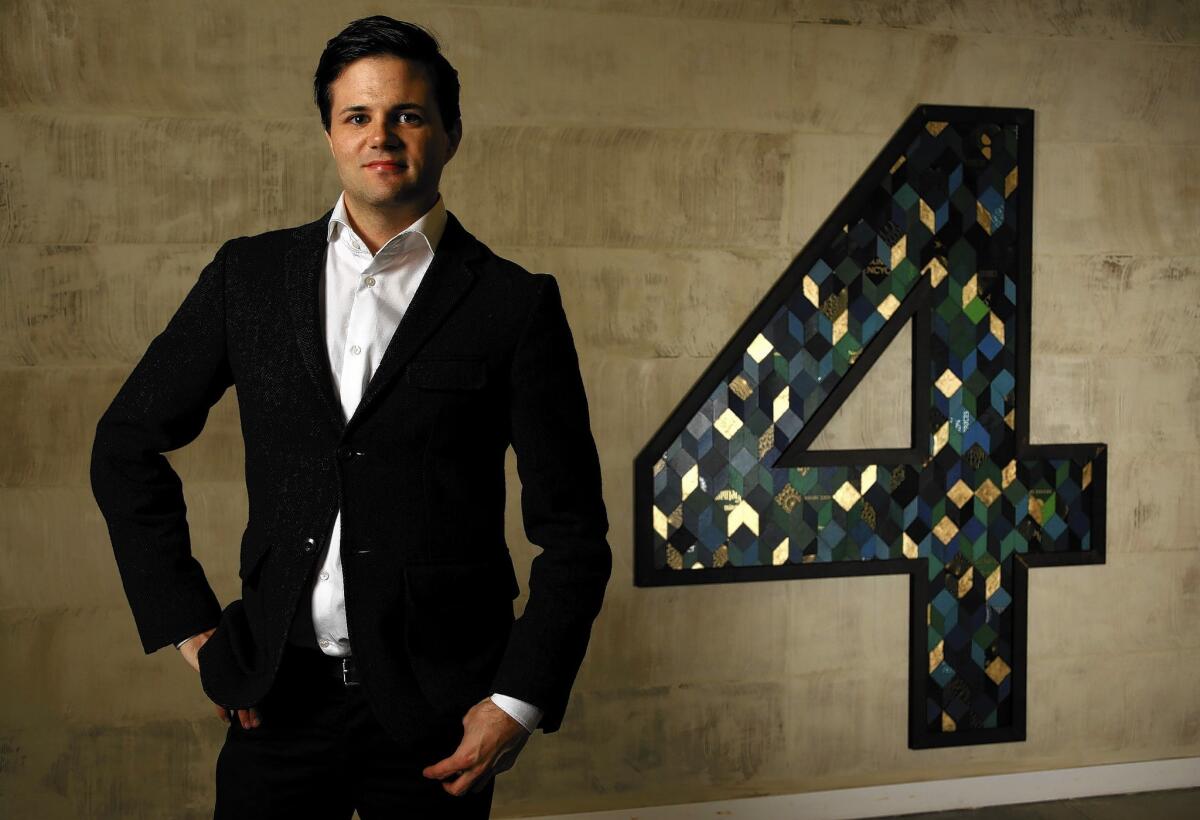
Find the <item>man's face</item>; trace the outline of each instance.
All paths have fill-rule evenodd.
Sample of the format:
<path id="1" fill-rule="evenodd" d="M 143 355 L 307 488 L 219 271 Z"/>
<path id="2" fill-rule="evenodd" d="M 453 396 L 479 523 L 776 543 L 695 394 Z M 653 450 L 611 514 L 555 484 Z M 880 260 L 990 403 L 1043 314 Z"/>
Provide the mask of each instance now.
<path id="1" fill-rule="evenodd" d="M 362 58 L 347 65 L 330 86 L 331 97 L 329 143 L 350 208 L 414 211 L 414 219 L 435 203 L 442 169 L 455 153 L 462 131 L 457 123 L 448 131 L 442 121 L 435 96 L 431 72 L 422 64 L 387 54 Z"/>

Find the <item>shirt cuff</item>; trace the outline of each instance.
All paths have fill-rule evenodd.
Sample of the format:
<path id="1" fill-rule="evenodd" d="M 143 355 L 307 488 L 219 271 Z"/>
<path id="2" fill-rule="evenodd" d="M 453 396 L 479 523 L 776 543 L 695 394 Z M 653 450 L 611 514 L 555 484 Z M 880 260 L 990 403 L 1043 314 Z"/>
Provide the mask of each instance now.
<path id="1" fill-rule="evenodd" d="M 196 637 L 196 635 L 193 635 L 175 644 L 176 649 L 180 649 L 184 644 Z"/>
<path id="2" fill-rule="evenodd" d="M 490 698 L 492 702 L 520 724 L 531 734 L 542 721 L 543 712 L 540 708 L 519 699 L 500 694 L 492 694 Z"/>

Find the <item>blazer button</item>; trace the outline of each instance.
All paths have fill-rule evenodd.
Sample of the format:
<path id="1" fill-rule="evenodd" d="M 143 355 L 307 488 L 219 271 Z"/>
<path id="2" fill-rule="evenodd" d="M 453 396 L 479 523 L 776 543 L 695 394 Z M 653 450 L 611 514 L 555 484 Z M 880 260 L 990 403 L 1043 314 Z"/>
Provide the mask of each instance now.
<path id="1" fill-rule="evenodd" d="M 302 551 L 306 553 L 311 553 L 315 548 L 315 539 L 310 536 L 302 546 Z"/>
<path id="2" fill-rule="evenodd" d="M 355 454 L 354 450 L 350 447 L 346 445 L 338 446 L 336 453 L 338 458 L 343 461 L 347 461 L 353 458 Z"/>

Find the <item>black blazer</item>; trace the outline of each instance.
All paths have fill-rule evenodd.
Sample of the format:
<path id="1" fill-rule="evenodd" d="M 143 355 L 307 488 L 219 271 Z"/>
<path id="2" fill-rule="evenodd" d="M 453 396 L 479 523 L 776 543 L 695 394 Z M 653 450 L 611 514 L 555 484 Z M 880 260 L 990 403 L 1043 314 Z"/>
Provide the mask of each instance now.
<path id="1" fill-rule="evenodd" d="M 351 419 L 345 421 L 335 393 L 317 311 L 329 213 L 308 225 L 227 241 L 204 270 L 163 332 L 155 338 L 97 425 L 90 470 L 93 491 L 106 520 L 122 581 L 146 653 L 217 626 L 199 655 L 203 690 L 219 705 L 245 708 L 260 701 L 272 684 L 296 607 L 308 605 L 306 582 L 341 504 L 343 570 L 350 637 L 369 701 L 390 731 L 408 737 L 498 691 L 543 708 L 543 731 L 557 730 L 612 568 L 599 464 L 574 345 L 553 276 L 531 273 L 489 251 L 451 215 L 433 261 Z M 235 385 L 244 440 L 249 516 L 240 544 L 242 598 L 221 609 L 199 563 L 192 556 L 180 480 L 161 453 L 186 445 L 200 433 L 210 408 L 230 385 Z M 543 550 L 532 562 L 527 608 L 514 623 L 512 601 L 519 592 L 504 536 L 504 456 L 510 442 L 516 452 L 526 535 Z"/>

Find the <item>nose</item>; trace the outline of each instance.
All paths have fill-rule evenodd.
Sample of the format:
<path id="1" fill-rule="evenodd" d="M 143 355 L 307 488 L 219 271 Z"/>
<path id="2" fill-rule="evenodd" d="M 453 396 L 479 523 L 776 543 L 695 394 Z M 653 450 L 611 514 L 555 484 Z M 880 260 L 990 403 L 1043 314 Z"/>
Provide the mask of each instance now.
<path id="1" fill-rule="evenodd" d="M 384 119 L 378 120 L 370 135 L 370 145 L 374 148 L 392 148 L 400 145 L 399 131 Z"/>

